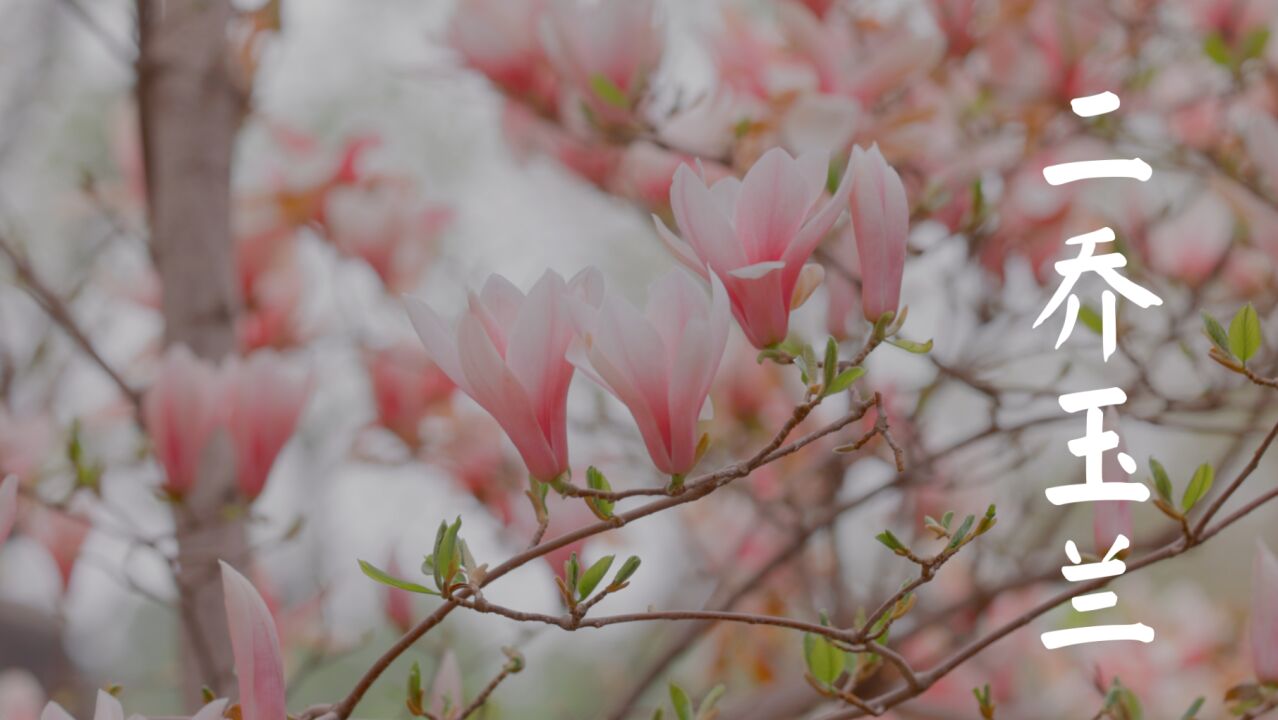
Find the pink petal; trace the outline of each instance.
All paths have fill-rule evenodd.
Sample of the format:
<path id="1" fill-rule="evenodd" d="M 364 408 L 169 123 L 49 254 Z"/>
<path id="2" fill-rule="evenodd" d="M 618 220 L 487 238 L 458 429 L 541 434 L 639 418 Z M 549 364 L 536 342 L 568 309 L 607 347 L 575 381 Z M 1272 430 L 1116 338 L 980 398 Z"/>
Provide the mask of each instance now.
<path id="1" fill-rule="evenodd" d="M 726 271 L 749 264 L 728 218 L 721 209 L 721 205 L 692 170 L 684 164 L 676 171 L 671 191 L 671 206 L 683 238 L 693 249 L 703 262 L 718 271 Z"/>
<path id="2" fill-rule="evenodd" d="M 458 353 L 456 337 L 441 317 L 422 300 L 412 297 L 405 297 L 405 304 L 411 322 L 432 362 L 436 364 L 454 384 L 469 394 Z"/>
<path id="3" fill-rule="evenodd" d="M 1278 683 L 1278 560 L 1262 542 L 1258 541 L 1253 566 L 1250 633 L 1249 637 L 1253 666 L 1257 679 L 1264 683 Z"/>
<path id="4" fill-rule="evenodd" d="M 802 226 L 812 201 L 812 195 L 800 166 L 783 149 L 773 148 L 755 163 L 745 177 L 736 208 L 734 227 L 749 261 L 757 262 L 781 259 Z"/>
<path id="5" fill-rule="evenodd" d="M 235 667 L 239 684 L 242 720 L 280 720 L 287 717 L 283 665 L 278 636 L 270 610 L 261 596 L 249 581 L 225 562 L 220 562 L 225 602 Z"/>

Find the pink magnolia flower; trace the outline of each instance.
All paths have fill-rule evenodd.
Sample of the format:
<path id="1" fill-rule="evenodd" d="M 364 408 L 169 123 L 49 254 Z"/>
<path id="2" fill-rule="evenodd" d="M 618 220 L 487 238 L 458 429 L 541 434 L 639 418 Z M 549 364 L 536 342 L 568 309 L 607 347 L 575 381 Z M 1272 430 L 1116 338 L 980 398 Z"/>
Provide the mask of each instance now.
<path id="1" fill-rule="evenodd" d="M 425 204 L 415 201 L 413 184 L 389 178 L 380 178 L 363 184 L 338 188 L 329 193 L 326 203 L 326 216 L 330 237 L 337 249 L 345 255 L 361 259 L 370 266 L 390 291 L 403 291 L 416 283 L 433 255 L 439 237 L 453 221 L 453 209 L 443 205 Z"/>
<path id="2" fill-rule="evenodd" d="M 610 294 L 595 315 L 583 321 L 581 352 L 569 354 L 574 364 L 627 406 L 637 425 L 653 462 L 662 473 L 673 476 L 684 476 L 697 462 L 699 438 L 697 423 L 725 349 L 729 318 L 728 302 L 722 284 L 714 278 L 711 299 L 685 271 L 675 269 L 658 279 L 649 288 L 646 311 L 642 314 L 617 294 Z"/>
<path id="3" fill-rule="evenodd" d="M 531 102 L 542 110 L 554 107 L 557 93 L 557 79 L 542 46 L 539 33 L 546 10 L 546 0 L 461 0 L 453 13 L 448 28 L 448 43 L 462 58 L 466 65 L 482 73 L 505 92 Z"/>
<path id="4" fill-rule="evenodd" d="M 143 400 L 143 416 L 152 440 L 155 455 L 165 470 L 166 478 L 162 488 L 175 497 L 181 497 L 190 491 L 197 481 L 204 449 L 224 418 L 221 381 L 217 368 L 194 356 L 185 346 L 174 345 L 166 351 L 155 379 Z"/>
<path id="5" fill-rule="evenodd" d="M 855 238 L 862 278 L 862 307 L 865 318 L 874 323 L 886 312 L 894 312 L 898 309 L 909 227 L 909 208 L 904 187 L 897 172 L 889 165 L 875 144 L 868 152 L 858 146 L 854 148 L 850 168 L 852 191 L 850 198 L 851 227 Z"/>
<path id="6" fill-rule="evenodd" d="M 660 63 L 664 47 L 664 29 L 655 16 L 655 0 L 551 0 L 549 11 L 549 32 L 546 39 L 547 50 L 562 76 L 571 83 L 597 119 L 607 124 L 624 124 L 630 120 L 630 113 L 646 91 L 650 74 Z"/>
<path id="7" fill-rule="evenodd" d="M 421 441 L 419 432 L 421 423 L 430 410 L 446 403 L 455 389 L 455 385 L 430 359 L 419 344 L 406 342 L 367 352 L 365 358 L 365 366 L 369 377 L 378 424 L 393 433 L 410 447 L 417 447 Z"/>
<path id="8" fill-rule="evenodd" d="M 578 294 L 596 306 L 603 287 L 598 271 L 589 269 L 578 274 L 567 285 L 559 275 L 548 270 L 526 296 L 501 275 L 491 275 L 480 294 L 470 294 L 468 309 L 462 314 L 454 332 L 426 303 L 411 297 L 407 299 L 408 314 L 430 358 L 463 391 L 495 418 L 514 444 L 533 478 L 550 482 L 568 470 L 566 400 L 573 369 L 564 356 L 573 334 L 568 305 L 568 293 Z"/>
<path id="9" fill-rule="evenodd" d="M 1250 632 L 1249 636 L 1253 666 L 1257 679 L 1264 683 L 1278 683 L 1278 560 L 1264 544 L 1258 541 L 1253 565 L 1252 595 Z"/>
<path id="10" fill-rule="evenodd" d="M 227 404 L 226 416 L 234 449 L 238 486 L 245 498 L 251 502 L 262 492 L 276 458 L 293 433 L 310 391 L 311 381 L 309 374 L 293 367 L 281 356 L 269 350 L 259 350 L 245 360 L 233 359 L 228 362 L 223 381 Z"/>
<path id="11" fill-rule="evenodd" d="M 92 525 L 90 518 L 78 511 L 66 512 L 31 502 L 24 511 L 23 531 L 43 547 L 52 559 L 58 571 L 64 591 L 68 586 L 78 557 Z"/>
<path id="12" fill-rule="evenodd" d="M 805 265 L 815 248 L 838 219 L 844 206 L 850 172 L 845 174 L 833 198 L 822 200 L 828 175 L 828 158 L 811 152 L 796 159 L 780 148 L 773 148 L 754 164 L 742 181 L 728 176 L 707 187 L 704 180 L 685 165 L 677 169 L 671 193 L 671 204 L 682 239 L 670 232 L 660 220 L 655 223 L 661 236 L 678 259 L 704 277 L 716 274 L 725 286 L 736 318 L 752 344 L 761 349 L 786 339 L 790 311 L 803 303 L 824 276 L 819 265 Z"/>
<path id="13" fill-rule="evenodd" d="M 0 482 L 0 547 L 4 544 L 10 533 L 15 522 L 17 513 L 17 496 L 19 479 L 15 476 L 9 476 Z"/>
<path id="14" fill-rule="evenodd" d="M 281 652 L 275 624 L 268 607 L 258 592 L 246 578 L 225 562 L 221 562 L 221 572 L 234 664 L 239 683 L 241 715 L 243 720 L 279 720 L 287 717 L 285 695 L 286 686 Z"/>

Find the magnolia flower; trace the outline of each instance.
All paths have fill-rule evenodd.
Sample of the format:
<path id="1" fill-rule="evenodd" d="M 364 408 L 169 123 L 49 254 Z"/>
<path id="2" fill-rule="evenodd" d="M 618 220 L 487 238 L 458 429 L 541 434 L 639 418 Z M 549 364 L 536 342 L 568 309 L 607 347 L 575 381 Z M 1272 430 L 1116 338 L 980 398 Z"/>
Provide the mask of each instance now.
<path id="1" fill-rule="evenodd" d="M 411 447 L 417 447 L 421 441 L 419 430 L 422 421 L 431 409 L 447 402 L 455 388 L 451 380 L 433 363 L 418 343 L 406 342 L 368 352 L 365 357 L 365 365 L 369 378 L 377 416 L 377 424 L 389 430 Z"/>
<path id="2" fill-rule="evenodd" d="M 1253 566 L 1250 636 L 1249 636 L 1253 667 L 1258 680 L 1264 683 L 1278 683 L 1278 560 L 1264 544 L 1258 541 Z"/>
<path id="3" fill-rule="evenodd" d="M 120 702 L 113 695 L 99 689 L 97 697 L 93 720 L 124 720 L 124 713 Z M 221 720 L 227 703 L 226 699 L 219 699 L 209 703 L 199 710 L 189 720 Z M 65 709 L 55 702 L 50 701 L 45 707 L 40 716 L 40 720 L 75 720 Z M 146 720 L 138 715 L 132 715 L 129 720 Z"/>
<path id="4" fill-rule="evenodd" d="M 581 352 L 569 354 L 573 363 L 626 405 L 638 426 L 651 459 L 660 471 L 671 476 L 683 476 L 697 463 L 699 438 L 697 423 L 725 349 L 728 327 L 728 303 L 724 287 L 714 278 L 711 299 L 687 273 L 676 268 L 650 285 L 646 310 L 642 315 L 626 300 L 610 293 L 597 313 L 583 321 Z"/>
<path id="5" fill-rule="evenodd" d="M 664 47 L 664 28 L 656 21 L 654 0 L 551 0 L 546 48 L 562 75 L 573 84 L 597 119 L 609 123 L 623 123 L 629 120 L 630 112 L 646 91 L 650 74 L 659 65 Z"/>
<path id="6" fill-rule="evenodd" d="M 448 42 L 468 66 L 480 72 L 507 93 L 530 100 L 539 106 L 550 106 L 555 99 L 557 80 L 542 47 L 538 31 L 545 13 L 546 0 L 460 0 L 450 20 L 448 30 Z"/>
<path id="7" fill-rule="evenodd" d="M 820 265 L 804 265 L 816 247 L 842 213 L 850 172 L 845 174 L 833 198 L 823 199 L 828 176 L 828 158 L 811 152 L 794 159 L 785 151 L 776 147 L 765 154 L 742 179 L 724 178 L 707 187 L 704 180 L 685 165 L 677 169 L 671 193 L 671 204 L 682 239 L 670 232 L 660 220 L 655 223 L 661 236 L 678 259 L 704 277 L 714 274 L 721 280 L 731 301 L 733 313 L 752 344 L 761 349 L 786 339 L 790 311 L 803 303 L 824 277 Z"/>
<path id="8" fill-rule="evenodd" d="M 45 549 L 55 564 L 64 590 L 68 587 L 77 561 L 86 538 L 92 526 L 92 520 L 80 511 L 65 512 L 32 502 L 24 511 L 23 532 Z"/>
<path id="9" fill-rule="evenodd" d="M 239 699 L 242 720 L 280 720 L 286 717 L 285 683 L 281 651 L 275 624 L 268 606 L 250 582 L 228 564 L 221 562 L 221 574 L 234 664 L 238 680 L 240 695 Z"/>
<path id="10" fill-rule="evenodd" d="M 862 278 L 862 305 L 865 318 L 874 323 L 886 312 L 895 312 L 898 307 L 908 234 L 909 210 L 904 188 L 899 176 L 885 160 L 875 144 L 868 152 L 858 146 L 854 148 L 849 172 L 852 178 L 852 191 L 849 199 L 852 231 L 855 238 Z"/>
<path id="11" fill-rule="evenodd" d="M 224 381 L 227 407 L 226 416 L 234 448 L 238 486 L 246 499 L 253 500 L 261 493 L 276 459 L 294 431 L 309 394 L 311 382 L 308 374 L 294 369 L 279 355 L 270 351 L 257 351 L 246 360 L 231 359 L 225 368 Z"/>
<path id="12" fill-rule="evenodd" d="M 0 545 L 3 545 L 12 529 L 16 518 L 17 506 L 18 478 L 11 475 L 0 482 Z"/>
<path id="13" fill-rule="evenodd" d="M 568 285 L 557 273 L 547 271 L 526 296 L 501 275 L 491 275 L 479 295 L 473 294 L 454 331 L 426 303 L 411 297 L 407 299 L 408 314 L 431 360 L 462 390 L 496 419 L 516 447 L 533 478 L 549 482 L 568 471 L 566 420 L 567 391 L 574 370 L 564 357 L 573 333 L 567 298 L 569 293 L 577 294 L 590 304 L 597 305 L 603 287 L 598 271 L 591 268 L 578 274 Z"/>
<path id="14" fill-rule="evenodd" d="M 156 378 L 143 400 L 143 418 L 152 440 L 154 454 L 165 470 L 164 489 L 173 496 L 180 497 L 189 492 L 197 482 L 203 453 L 214 432 L 223 420 L 222 390 L 217 368 L 195 356 L 183 345 L 170 346 L 163 358 Z"/>

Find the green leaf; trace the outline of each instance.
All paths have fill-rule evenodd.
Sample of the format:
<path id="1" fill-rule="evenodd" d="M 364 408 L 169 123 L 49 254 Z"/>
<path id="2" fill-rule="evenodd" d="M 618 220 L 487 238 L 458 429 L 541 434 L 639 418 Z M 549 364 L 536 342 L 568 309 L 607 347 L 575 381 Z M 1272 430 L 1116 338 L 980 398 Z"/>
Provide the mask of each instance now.
<path id="1" fill-rule="evenodd" d="M 1197 468 L 1186 489 L 1181 502 L 1182 510 L 1187 512 L 1195 506 L 1209 491 L 1214 481 L 1214 470 L 1210 464 L 1204 463 Z"/>
<path id="2" fill-rule="evenodd" d="M 606 520 L 612 517 L 615 502 L 596 497 L 587 497 L 586 501 L 592 512 L 602 520 Z M 593 466 L 589 466 L 586 473 L 587 485 L 590 489 L 605 492 L 611 492 L 612 488 L 603 473 Z"/>
<path id="3" fill-rule="evenodd" d="M 828 385 L 826 389 L 826 395 L 836 394 L 847 389 L 857 380 L 866 374 L 866 370 L 860 366 L 854 366 L 838 374 Z"/>
<path id="4" fill-rule="evenodd" d="M 433 595 L 439 595 L 436 591 L 419 584 L 394 577 L 364 560 L 359 560 L 359 565 L 364 574 L 375 581 L 388 586 L 415 593 Z"/>
<path id="5" fill-rule="evenodd" d="M 1270 37 L 1270 30 L 1265 27 L 1259 27 L 1248 33 L 1243 40 L 1240 50 L 1240 56 L 1242 60 L 1246 60 L 1260 57 L 1263 53 L 1266 47 Z"/>
<path id="6" fill-rule="evenodd" d="M 638 556 L 630 556 L 623 564 L 610 583 L 610 588 L 617 588 L 629 580 L 639 568 L 641 561 Z"/>
<path id="7" fill-rule="evenodd" d="M 584 600 L 591 595 L 595 589 L 607 574 L 615 558 L 615 555 L 608 555 L 591 565 L 581 577 L 577 587 L 579 599 Z"/>
<path id="8" fill-rule="evenodd" d="M 672 682 L 669 685 L 669 692 L 671 700 L 676 716 L 680 720 L 693 720 L 693 705 L 688 695 L 680 686 Z"/>
<path id="9" fill-rule="evenodd" d="M 1081 305 L 1079 309 L 1078 319 L 1088 328 L 1098 335 L 1103 335 L 1103 321 L 1100 315 L 1092 308 L 1088 305 Z"/>
<path id="10" fill-rule="evenodd" d="M 573 589 L 577 588 L 579 584 L 580 574 L 580 562 L 575 552 L 570 555 L 569 560 L 565 562 L 565 581 L 568 588 Z"/>
<path id="11" fill-rule="evenodd" d="M 952 550 L 958 548 L 966 537 L 975 520 L 975 515 L 968 515 L 960 525 L 957 531 L 954 532 L 950 541 L 947 546 L 947 550 Z"/>
<path id="12" fill-rule="evenodd" d="M 630 104 L 629 99 L 624 91 L 609 78 L 602 74 L 595 74 L 590 77 L 590 87 L 597 96 L 607 104 L 617 108 L 628 108 Z"/>
<path id="13" fill-rule="evenodd" d="M 904 544 L 889 530 L 885 530 L 875 536 L 877 540 L 889 549 L 898 554 L 905 554 L 908 550 Z"/>
<path id="14" fill-rule="evenodd" d="M 1174 489 L 1166 471 L 1159 461 L 1150 456 L 1149 462 L 1150 468 L 1154 479 L 1155 489 L 1159 497 L 1169 504 L 1173 503 L 1172 497 Z"/>
<path id="15" fill-rule="evenodd" d="M 1205 311 L 1200 314 L 1204 322 L 1205 330 L 1208 337 L 1213 343 L 1217 347 L 1225 353 L 1231 353 L 1229 346 L 1229 340 L 1225 330 L 1217 320 Z"/>
<path id="16" fill-rule="evenodd" d="M 459 515 L 453 524 L 446 528 L 437 544 L 435 554 L 435 566 L 436 580 L 440 590 L 444 590 L 453 580 L 461 565 L 457 542 L 462 521 Z"/>
<path id="17" fill-rule="evenodd" d="M 796 358 L 796 364 L 799 366 L 804 384 L 810 384 L 814 382 L 818 376 L 818 363 L 814 349 L 809 345 L 804 345 L 800 353 Z"/>
<path id="18" fill-rule="evenodd" d="M 1195 700 L 1181 717 L 1180 720 L 1195 720 L 1206 699 L 1200 696 Z"/>
<path id="19" fill-rule="evenodd" d="M 934 342 L 930 339 L 923 343 L 919 343 L 898 338 L 889 338 L 887 342 L 910 353 L 917 354 L 925 354 L 931 351 Z"/>
<path id="20" fill-rule="evenodd" d="M 726 687 L 722 684 L 718 684 L 712 688 L 702 700 L 697 709 L 696 716 L 697 720 L 705 720 L 710 717 L 715 705 L 722 698 L 726 691 Z"/>
<path id="21" fill-rule="evenodd" d="M 1228 336 L 1230 349 L 1233 355 L 1245 364 L 1256 353 L 1262 342 L 1261 330 L 1258 316 L 1252 304 L 1248 303 L 1239 310 L 1231 321 Z"/>
<path id="22" fill-rule="evenodd" d="M 823 375 L 822 385 L 823 387 L 823 395 L 828 395 L 832 386 L 837 372 L 838 364 L 838 346 L 836 340 L 831 336 L 827 341 L 822 367 Z"/>
<path id="23" fill-rule="evenodd" d="M 845 664 L 844 653 L 823 636 L 812 633 L 804 633 L 804 655 L 809 673 L 817 680 L 827 685 L 831 684 L 842 674 Z"/>
<path id="24" fill-rule="evenodd" d="M 1223 37 L 1218 33 L 1213 33 L 1205 39 L 1203 45 L 1203 52 L 1214 62 L 1225 67 L 1232 67 L 1233 62 L 1230 50 Z"/>

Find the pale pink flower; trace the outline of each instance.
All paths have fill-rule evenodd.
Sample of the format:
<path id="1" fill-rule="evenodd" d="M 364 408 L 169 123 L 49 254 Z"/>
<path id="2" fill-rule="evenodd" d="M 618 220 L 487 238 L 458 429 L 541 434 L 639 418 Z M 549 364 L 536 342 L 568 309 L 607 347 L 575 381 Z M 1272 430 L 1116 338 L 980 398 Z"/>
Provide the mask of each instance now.
<path id="1" fill-rule="evenodd" d="M 659 219 L 656 223 L 660 235 L 678 259 L 707 279 L 713 272 L 723 283 L 731 301 L 733 313 L 753 345 L 762 348 L 783 341 L 788 333 L 789 312 L 806 300 L 822 276 L 820 265 L 804 266 L 811 254 L 842 213 L 851 172 L 846 172 L 833 198 L 824 198 L 828 175 L 828 158 L 811 152 L 794 159 L 785 151 L 776 147 L 765 154 L 741 180 L 728 176 L 707 187 L 705 179 L 684 165 L 677 170 L 671 193 L 671 204 L 682 239 L 671 232 Z"/>
<path id="2" fill-rule="evenodd" d="M 533 155 L 544 155 L 552 158 L 579 177 L 597 186 L 604 187 L 613 176 L 622 158 L 622 152 L 616 145 L 601 142 L 589 141 L 567 131 L 558 124 L 548 122 L 531 111 L 521 103 L 510 101 L 505 104 L 502 119 L 502 127 L 505 139 L 518 159 L 524 160 Z"/>
<path id="3" fill-rule="evenodd" d="M 628 122 L 633 109 L 646 92 L 650 74 L 659 66 L 664 48 L 664 27 L 657 21 L 655 0 L 551 0 L 546 47 L 560 74 L 568 80 L 599 121 L 610 124 Z"/>
<path id="4" fill-rule="evenodd" d="M 163 488 L 174 497 L 181 497 L 191 491 L 198 480 L 202 458 L 207 444 L 224 419 L 221 381 L 217 368 L 195 356 L 183 345 L 174 345 L 169 348 L 162 359 L 157 375 L 143 401 L 143 417 L 152 441 L 154 454 L 165 470 L 166 477 Z"/>
<path id="5" fill-rule="evenodd" d="M 415 200 L 415 189 L 412 184 L 388 177 L 356 185 L 339 187 L 328 194 L 325 211 L 330 238 L 337 249 L 345 255 L 362 259 L 374 271 L 390 291 L 403 291 L 417 282 L 433 255 L 440 236 L 452 222 L 455 213 L 445 205 L 424 204 Z"/>
<path id="6" fill-rule="evenodd" d="M 852 187 L 850 199 L 851 225 L 857 248 L 862 281 L 862 307 L 865 318 L 874 323 L 884 314 L 898 310 L 909 229 L 909 208 L 905 190 L 898 174 L 886 161 L 875 144 L 868 152 L 859 147 L 854 148 L 850 168 Z"/>
<path id="7" fill-rule="evenodd" d="M 612 190 L 619 195 L 636 200 L 653 211 L 662 212 L 669 208 L 670 192 L 675 172 L 682 166 L 696 167 L 696 160 L 690 156 L 664 149 L 648 142 L 641 141 L 630 144 L 625 150 L 610 182 Z M 711 162 L 701 162 L 707 177 L 720 178 L 730 173 L 722 165 Z"/>
<path id="8" fill-rule="evenodd" d="M 287 717 L 283 663 L 277 631 L 269 608 L 252 584 L 242 575 L 225 562 L 221 562 L 221 573 L 233 658 L 239 686 L 242 720 L 280 720 Z"/>
<path id="9" fill-rule="evenodd" d="M 675 268 L 649 286 L 647 308 L 642 314 L 617 294 L 609 294 L 596 314 L 583 320 L 581 353 L 570 353 L 571 361 L 629 408 L 654 464 L 664 475 L 684 476 L 697 463 L 699 436 L 697 423 L 725 349 L 729 318 L 728 299 L 721 283 L 715 277 L 710 298 L 690 275 Z"/>
<path id="10" fill-rule="evenodd" d="M 568 304 L 568 293 L 580 294 L 593 304 L 598 304 L 602 283 L 597 270 L 587 269 L 567 283 L 557 274 L 548 270 L 526 296 L 501 275 L 491 275 L 480 294 L 473 294 L 454 331 L 425 303 L 412 297 L 407 299 L 408 314 L 433 362 L 462 390 L 497 420 L 520 454 L 532 477 L 550 482 L 568 470 L 566 400 L 573 369 L 564 356 L 573 333 Z"/>
<path id="11" fill-rule="evenodd" d="M 1253 667 L 1257 679 L 1263 683 L 1278 683 L 1278 560 L 1264 544 L 1258 541 L 1253 566 L 1250 633 L 1249 637 Z"/>
<path id="12" fill-rule="evenodd" d="M 448 30 L 448 44 L 459 53 L 466 65 L 480 72 L 507 93 L 532 102 L 543 109 L 553 107 L 556 98 L 557 80 L 543 49 L 539 32 L 546 9 L 546 0 L 460 0 L 450 20 Z"/>
<path id="13" fill-rule="evenodd" d="M 19 481 L 17 477 L 11 475 L 0 482 L 0 547 L 4 544 L 10 533 L 15 522 L 17 514 L 17 497 Z"/>
<path id="14" fill-rule="evenodd" d="M 259 350 L 244 360 L 233 359 L 227 363 L 223 382 L 227 403 L 226 417 L 234 449 L 238 487 L 244 497 L 251 502 L 261 493 L 277 457 L 293 433 L 310 391 L 311 381 L 310 374 L 294 367 L 280 355 L 268 350 Z"/>
<path id="15" fill-rule="evenodd" d="M 92 524 L 90 518 L 78 511 L 66 512 L 35 503 L 29 503 L 24 511 L 22 528 L 25 534 L 33 539 L 44 548 L 55 564 L 64 590 L 68 588 L 75 565 Z"/>
<path id="16" fill-rule="evenodd" d="M 0 718 L 7 720 L 38 720 L 46 698 L 44 690 L 35 676 L 23 668 L 13 668 L 0 671 Z"/>
<path id="17" fill-rule="evenodd" d="M 0 477 L 14 475 L 23 480 L 35 480 L 45 459 L 53 445 L 54 431 L 48 418 L 43 415 L 20 415 L 11 413 L 0 405 Z"/>
<path id="18" fill-rule="evenodd" d="M 455 389 L 453 382 L 431 361 L 429 356 L 418 343 L 405 342 L 365 353 L 365 367 L 369 378 L 378 424 L 393 433 L 411 448 L 420 445 L 420 425 L 431 409 L 446 404 Z"/>

